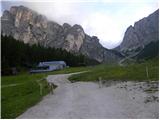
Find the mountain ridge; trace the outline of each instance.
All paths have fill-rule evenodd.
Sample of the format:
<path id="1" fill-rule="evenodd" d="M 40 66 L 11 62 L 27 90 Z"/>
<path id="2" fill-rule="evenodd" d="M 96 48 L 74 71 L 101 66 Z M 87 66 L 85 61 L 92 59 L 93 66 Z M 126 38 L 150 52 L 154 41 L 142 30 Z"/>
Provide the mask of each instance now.
<path id="1" fill-rule="evenodd" d="M 49 47 L 60 48 L 64 49 L 69 52 L 76 54 L 82 54 L 88 57 L 96 60 L 99 62 L 104 62 L 108 63 L 113 62 L 117 62 L 117 61 L 122 58 L 116 54 L 105 48 L 99 43 L 99 39 L 97 37 L 93 36 L 92 37 L 86 34 L 81 26 L 76 24 L 72 26 L 65 22 L 62 26 L 57 23 L 53 21 L 48 20 L 46 17 L 28 8 L 23 6 L 12 6 L 9 11 L 4 11 L 2 17 L 1 16 L 2 30 L 2 34 L 5 35 L 10 35 L 14 37 L 15 39 L 24 41 L 24 43 L 35 44 L 39 44 L 45 47 Z"/>
<path id="2" fill-rule="evenodd" d="M 117 47 L 114 49 L 116 50 L 123 54 L 123 55 L 127 56 L 135 54 L 137 54 L 142 50 L 146 47 L 145 46 L 152 42 L 156 42 L 159 41 L 159 9 L 149 15 L 148 17 L 145 17 L 140 20 L 136 22 L 135 22 L 134 26 L 130 25 L 127 29 L 124 35 L 124 37 L 122 43 Z"/>

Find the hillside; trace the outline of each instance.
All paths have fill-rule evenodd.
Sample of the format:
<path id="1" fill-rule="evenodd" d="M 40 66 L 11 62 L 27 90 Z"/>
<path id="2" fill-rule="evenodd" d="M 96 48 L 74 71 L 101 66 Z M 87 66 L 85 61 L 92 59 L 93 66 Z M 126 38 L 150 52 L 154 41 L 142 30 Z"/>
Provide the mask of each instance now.
<path id="1" fill-rule="evenodd" d="M 35 66 L 41 61 L 45 61 L 62 60 L 66 62 L 68 66 L 81 66 L 94 65 L 100 63 L 95 60 L 91 59 L 88 58 L 83 55 L 75 55 L 65 50 L 52 48 L 46 48 L 41 46 L 35 45 L 24 44 L 22 41 L 18 41 L 11 37 L 3 36 L 1 36 L 1 40 L 2 52 L 1 50 L 2 58 L 2 67 L 1 65 L 2 71 L 2 75 L 4 74 L 8 74 L 10 68 L 15 67 L 19 69 L 23 68 L 28 69 Z"/>
<path id="2" fill-rule="evenodd" d="M 143 59 L 150 59 L 156 57 L 160 56 L 159 55 L 159 41 L 155 41 L 157 42 L 151 42 L 145 46 L 143 50 L 139 52 L 139 54 L 134 57 L 138 60 Z"/>
<path id="3" fill-rule="evenodd" d="M 49 20 L 44 16 L 26 7 L 22 6 L 12 6 L 9 11 L 7 10 L 4 11 L 2 16 L 1 18 L 2 30 L 2 34 L 5 35 L 14 37 L 16 40 L 20 40 L 31 45 L 36 44 L 38 44 L 45 47 L 58 48 L 65 50 L 74 54 L 82 54 L 92 59 L 94 59 L 98 61 L 99 62 L 107 62 L 105 63 L 117 62 L 121 57 L 107 49 L 106 49 L 99 43 L 99 39 L 95 36 L 90 36 L 86 34 L 81 26 L 76 24 L 72 26 L 67 23 L 65 23 L 62 25 L 60 25 L 54 21 Z"/>
<path id="4" fill-rule="evenodd" d="M 122 43 L 116 48 L 115 49 L 121 53 L 126 56 L 136 56 L 140 51 L 144 51 L 143 49 L 145 48 L 145 52 L 147 48 L 148 50 L 148 44 L 152 44 L 152 45 L 150 46 L 157 48 L 156 44 L 153 44 L 151 43 L 155 42 L 157 43 L 159 40 L 159 10 L 156 10 L 155 12 L 149 15 L 149 16 L 142 19 L 136 22 L 135 22 L 134 26 L 129 26 L 126 31 L 124 35 Z"/>

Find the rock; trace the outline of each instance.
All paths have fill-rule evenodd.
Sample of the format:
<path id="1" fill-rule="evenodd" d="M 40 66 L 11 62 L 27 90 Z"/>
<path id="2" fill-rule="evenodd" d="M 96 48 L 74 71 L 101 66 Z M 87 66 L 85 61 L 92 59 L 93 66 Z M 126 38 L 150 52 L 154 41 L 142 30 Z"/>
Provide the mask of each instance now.
<path id="1" fill-rule="evenodd" d="M 71 27 L 72 26 L 67 23 L 64 23 L 63 26 L 64 33 L 67 34 L 67 32 Z"/>
<path id="2" fill-rule="evenodd" d="M 82 45 L 85 38 L 85 34 L 83 28 L 79 25 L 75 25 L 66 31 L 68 32 L 68 33 L 65 38 L 64 43 L 64 49 L 68 50 L 66 51 L 70 51 L 74 53 L 80 52 L 79 51 Z"/>
<path id="3" fill-rule="evenodd" d="M 87 56 L 91 56 L 90 57 L 95 59 L 99 61 L 99 62 L 112 63 L 119 61 L 123 56 L 119 55 L 121 54 L 116 54 L 115 51 L 111 50 L 109 50 L 105 48 L 99 43 L 99 39 L 96 37 L 95 36 L 91 37 L 90 36 L 86 34 L 85 36 L 85 40 L 81 47 L 80 52 Z"/>
<path id="4" fill-rule="evenodd" d="M 121 57 L 113 52 L 103 47 L 99 42 L 98 38 L 95 36 L 91 37 L 84 32 L 83 28 L 79 25 L 76 24 L 72 26 L 65 22 L 62 26 L 57 23 L 53 21 L 49 21 L 45 16 L 41 15 L 34 11 L 30 9 L 23 6 L 12 6 L 9 11 L 4 11 L 4 12 L 1 18 L 2 28 L 2 34 L 5 35 L 10 35 L 14 37 L 15 39 L 24 41 L 24 43 L 34 44 L 38 44 L 47 47 L 61 48 L 66 50 L 69 52 L 76 54 L 82 54 L 92 59 L 94 59 L 100 62 L 106 62 L 108 63 L 113 62 L 117 62 Z"/>
<path id="5" fill-rule="evenodd" d="M 145 46 L 151 42 L 159 41 L 159 10 L 156 11 L 147 17 L 144 18 L 135 23 L 134 26 L 129 26 L 126 31 L 124 36 L 123 41 L 123 42 L 115 49 L 120 50 L 120 52 L 126 55 L 132 55 L 141 51 Z"/>

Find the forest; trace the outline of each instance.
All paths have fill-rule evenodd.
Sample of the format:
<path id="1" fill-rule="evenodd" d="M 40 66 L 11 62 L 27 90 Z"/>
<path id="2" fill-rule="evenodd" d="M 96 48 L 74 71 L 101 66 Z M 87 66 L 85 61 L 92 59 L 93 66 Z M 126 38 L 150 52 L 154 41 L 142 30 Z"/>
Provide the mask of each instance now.
<path id="1" fill-rule="evenodd" d="M 76 55 L 66 51 L 66 50 L 51 48 L 46 48 L 42 46 L 34 44 L 34 45 L 25 44 L 23 41 L 17 40 L 10 36 L 5 36 L 1 35 L 1 61 L 2 76 L 3 75 L 7 73 L 7 70 L 9 70 L 14 67 L 15 68 L 20 69 L 18 70 L 24 69 L 28 70 L 36 66 L 37 66 L 38 63 L 42 61 L 60 61 L 58 60 L 64 61 L 66 62 L 68 66 L 74 67 L 81 66 L 87 66 L 94 65 L 98 64 L 98 62 L 85 56 L 80 54 Z"/>

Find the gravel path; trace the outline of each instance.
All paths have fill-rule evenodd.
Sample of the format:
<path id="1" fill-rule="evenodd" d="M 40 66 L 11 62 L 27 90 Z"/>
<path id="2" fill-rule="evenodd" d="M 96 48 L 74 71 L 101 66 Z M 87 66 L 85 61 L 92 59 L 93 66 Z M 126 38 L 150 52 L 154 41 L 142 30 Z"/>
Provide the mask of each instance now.
<path id="1" fill-rule="evenodd" d="M 43 98 L 43 100 L 36 105 L 27 110 L 27 111 L 17 118 L 33 118 L 31 119 L 38 118 L 45 119 L 49 118 L 56 119 L 60 118 L 63 119 L 69 119 L 76 118 L 74 119 L 88 118 L 92 119 L 95 118 L 99 119 L 104 118 L 112 118 L 116 119 L 123 118 L 158 118 L 159 111 L 158 110 L 158 91 L 151 93 L 144 92 L 144 89 L 149 86 L 145 83 L 124 82 L 118 83 L 112 85 L 99 87 L 98 83 L 88 82 L 81 82 L 71 83 L 67 79 L 70 74 L 64 74 L 60 75 L 52 75 L 48 76 L 47 80 L 53 83 L 58 86 L 54 91 L 54 95 L 50 94 Z M 154 96 L 154 99 L 151 97 Z"/>

